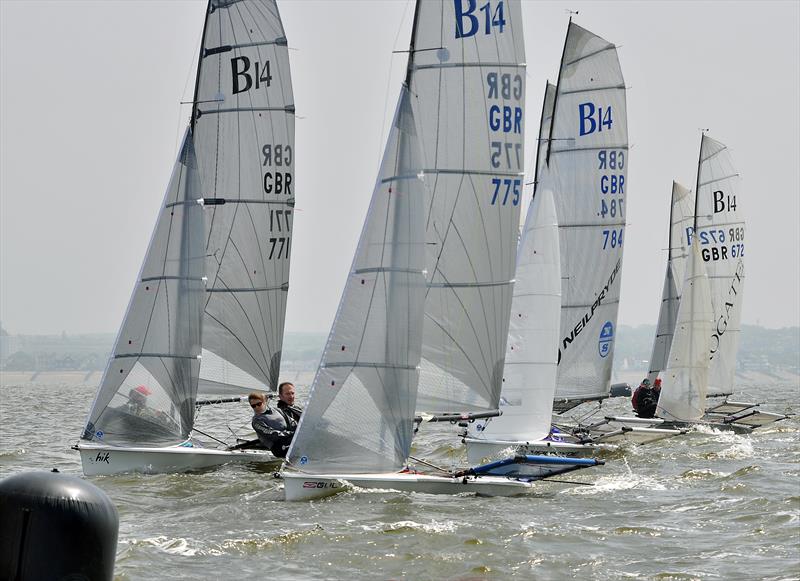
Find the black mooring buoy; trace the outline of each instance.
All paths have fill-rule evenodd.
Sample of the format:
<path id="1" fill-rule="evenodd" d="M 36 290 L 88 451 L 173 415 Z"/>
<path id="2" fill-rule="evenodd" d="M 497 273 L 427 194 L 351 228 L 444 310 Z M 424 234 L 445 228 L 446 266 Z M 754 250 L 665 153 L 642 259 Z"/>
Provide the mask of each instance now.
<path id="1" fill-rule="evenodd" d="M 117 509 L 107 495 L 94 484 L 76 477 L 54 472 L 30 472 L 14 475 L 0 481 L 0 579 L 17 581 L 47 579 L 69 579 L 75 581 L 112 580 L 119 524 Z"/>

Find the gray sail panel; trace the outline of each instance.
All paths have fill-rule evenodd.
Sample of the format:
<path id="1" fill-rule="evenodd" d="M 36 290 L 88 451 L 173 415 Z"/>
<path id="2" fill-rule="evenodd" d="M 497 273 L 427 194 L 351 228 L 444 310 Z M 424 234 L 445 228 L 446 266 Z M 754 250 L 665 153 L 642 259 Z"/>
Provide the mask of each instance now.
<path id="1" fill-rule="evenodd" d="M 660 372 L 665 369 L 668 361 L 669 352 L 674 334 L 680 298 L 674 276 L 672 263 L 668 262 L 666 270 L 661 302 L 653 347 L 649 363 L 648 378 L 652 384 Z"/>
<path id="2" fill-rule="evenodd" d="M 525 55 L 519 2 L 506 1 L 482 10 L 473 3 L 419 2 L 410 68 L 410 88 L 425 155 L 425 182 L 429 197 L 426 208 L 427 290 L 421 374 L 417 410 L 448 412 L 498 408 L 508 328 L 523 182 L 524 140 Z"/>
<path id="3" fill-rule="evenodd" d="M 200 182 L 192 144 L 191 133 L 187 131 L 141 271 L 89 417 L 83 438 L 116 443 L 136 443 L 179 440 L 186 437 L 193 426 L 197 379 L 200 365 L 202 308 L 204 299 L 204 219 L 202 206 L 197 203 L 200 193 Z"/>
<path id="4" fill-rule="evenodd" d="M 704 135 L 702 139 L 698 177 L 695 239 L 699 242 L 700 251 L 708 273 L 714 310 L 714 324 L 711 335 L 709 382 L 709 394 L 732 394 L 741 325 L 740 326 L 744 286 L 745 224 L 742 204 L 744 200 L 740 177 L 736 172 L 729 149 L 723 144 Z"/>
<path id="5" fill-rule="evenodd" d="M 203 347 L 273 390 L 277 387 L 284 327 L 293 226 L 294 180 L 294 107 L 286 39 L 275 0 L 244 0 L 237 2 L 212 2 L 208 13 L 199 68 L 193 123 L 204 198 L 208 199 L 206 245 L 208 283 L 203 332 Z"/>
<path id="6" fill-rule="evenodd" d="M 705 414 L 709 372 L 709 364 L 708 355 L 713 313 L 710 283 L 698 244 L 693 242 L 690 247 L 690 254 L 686 265 L 683 292 L 679 306 L 674 337 L 665 369 L 656 415 L 662 419 L 685 421 L 698 421 Z"/>
<path id="7" fill-rule="evenodd" d="M 570 22 L 560 70 L 548 157 L 548 173 L 554 187 L 560 233 L 562 291 L 562 307 L 557 398 L 582 400 L 606 397 L 609 391 L 620 294 L 626 207 L 628 141 L 625 87 L 615 45 Z"/>
<path id="8" fill-rule="evenodd" d="M 501 403 L 503 415 L 488 422 L 480 436 L 500 439 L 533 441 L 545 438 L 550 432 L 557 371 L 557 343 L 560 319 L 560 263 L 558 243 L 558 226 L 552 192 L 545 181 L 539 184 L 527 217 L 518 253 L 516 276 L 512 306 Z"/>
<path id="9" fill-rule="evenodd" d="M 684 275 L 686 261 L 689 254 L 688 239 L 694 219 L 694 197 L 691 191 L 673 180 L 671 201 L 669 242 L 667 266 L 654 344 L 649 363 L 648 379 L 653 382 L 661 371 L 666 368 L 670 349 L 674 334 L 680 298 L 680 289 Z"/>
<path id="10" fill-rule="evenodd" d="M 296 469 L 317 472 L 383 472 L 400 470 L 410 454 L 421 347 L 425 285 L 424 262 L 424 186 L 421 178 L 422 158 L 408 91 L 403 89 L 379 174 L 353 263 L 321 363 L 313 384 L 309 401 L 288 455 L 289 461 Z"/>

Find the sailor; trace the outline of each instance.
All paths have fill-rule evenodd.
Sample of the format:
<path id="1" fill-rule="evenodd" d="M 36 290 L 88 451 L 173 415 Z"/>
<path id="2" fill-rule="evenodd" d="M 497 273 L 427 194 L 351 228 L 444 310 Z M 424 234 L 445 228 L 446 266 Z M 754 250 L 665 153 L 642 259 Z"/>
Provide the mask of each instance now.
<path id="1" fill-rule="evenodd" d="M 632 406 L 638 417 L 645 418 L 654 418 L 661 389 L 661 380 L 656 378 L 655 386 L 651 386 L 650 380 L 646 377 L 635 391 L 632 397 Z"/>
<path id="2" fill-rule="evenodd" d="M 299 422 L 303 410 L 301 406 L 295 404 L 295 386 L 289 382 L 283 382 L 278 387 L 278 396 L 279 400 L 276 407 L 288 418 L 292 420 L 296 423 Z"/>
<path id="3" fill-rule="evenodd" d="M 261 392 L 253 392 L 248 395 L 248 401 L 253 410 L 254 414 L 251 424 L 257 435 L 259 441 L 263 447 L 270 450 L 276 457 L 285 458 L 296 428 L 296 423 L 277 410 L 270 408 L 267 403 L 266 396 Z"/>

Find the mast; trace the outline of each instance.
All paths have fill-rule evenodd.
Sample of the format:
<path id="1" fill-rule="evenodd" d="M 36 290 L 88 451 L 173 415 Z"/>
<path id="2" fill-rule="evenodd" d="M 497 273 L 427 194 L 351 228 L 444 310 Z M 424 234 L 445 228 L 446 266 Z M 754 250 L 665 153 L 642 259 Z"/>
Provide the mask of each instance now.
<path id="1" fill-rule="evenodd" d="M 697 225 L 699 194 L 701 166 L 702 162 L 703 142 L 705 135 L 705 130 L 701 134 L 701 145 L 699 149 L 698 161 L 696 178 L 695 199 L 695 203 L 693 227 L 693 238 L 696 239 L 697 233 Z"/>
<path id="2" fill-rule="evenodd" d="M 214 11 L 213 9 L 212 0 L 208 0 L 200 46 L 198 58 L 195 83 L 190 121 L 191 132 L 194 133 L 195 124 L 197 116 L 198 94 L 199 85 L 202 63 L 204 55 L 206 43 L 205 42 L 206 38 L 207 26 L 210 14 Z"/>
<path id="3" fill-rule="evenodd" d="M 531 202 L 535 197 L 537 192 L 539 177 L 539 166 L 541 151 L 541 145 L 540 141 L 542 138 L 541 132 L 537 138 L 536 159 L 534 169 L 534 184 L 532 198 Z M 547 95 L 549 86 L 549 80 L 546 81 L 539 127 L 542 128 L 546 114 Z M 548 142 L 548 153 L 547 157 L 549 162 L 549 139 Z M 552 117 L 551 119 L 550 131 L 552 132 Z M 553 111 L 555 108 L 555 99 L 554 104 Z"/>
<path id="4" fill-rule="evenodd" d="M 407 65 L 406 77 L 404 83 L 410 90 L 411 82 L 411 77 L 413 70 L 413 63 L 417 30 L 418 26 L 420 4 L 421 0 L 416 0 L 414 12 L 414 16 L 409 46 L 409 55 Z"/>
<path id="5" fill-rule="evenodd" d="M 558 99 L 559 91 L 561 80 L 561 73 L 563 69 L 564 61 L 566 50 L 569 40 L 569 32 L 571 25 L 571 15 L 568 24 L 568 28 L 563 48 L 562 49 L 562 53 L 557 80 L 554 104 L 553 109 L 553 119 L 551 122 L 548 140 L 547 148 L 546 163 L 549 168 L 550 154 L 556 115 L 559 100 Z"/>

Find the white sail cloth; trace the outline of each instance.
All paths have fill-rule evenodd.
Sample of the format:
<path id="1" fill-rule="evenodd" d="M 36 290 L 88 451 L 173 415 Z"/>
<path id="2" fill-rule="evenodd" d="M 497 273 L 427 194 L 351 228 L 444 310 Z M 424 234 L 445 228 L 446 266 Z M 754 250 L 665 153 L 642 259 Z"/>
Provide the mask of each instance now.
<path id="1" fill-rule="evenodd" d="M 116 443 L 179 440 L 187 436 L 194 423 L 194 405 L 200 362 L 201 319 L 204 296 L 204 219 L 202 206 L 198 204 L 200 185 L 191 132 L 187 130 L 139 277 L 93 405 L 82 437 Z"/>
<path id="2" fill-rule="evenodd" d="M 425 157 L 424 177 L 429 197 L 426 203 L 427 288 L 418 411 L 457 412 L 497 409 L 501 389 L 518 235 L 524 160 L 525 52 L 519 1 L 494 2 L 480 9 L 475 2 L 418 1 L 410 67 L 409 85 Z"/>
<path id="3" fill-rule="evenodd" d="M 208 5 L 199 59 L 192 117 L 136 286 L 81 438 L 125 444 L 177 442 L 186 438 L 193 427 L 195 398 L 199 392 L 222 393 L 277 386 L 288 284 L 294 182 L 294 114 L 287 44 L 275 0 L 210 1 Z"/>
<path id="4" fill-rule="evenodd" d="M 238 386 L 242 389 L 257 387 L 277 388 L 285 318 L 295 194 L 294 163 L 294 106 L 286 38 L 275 0 L 245 0 L 237 2 L 213 0 L 207 17 L 197 80 L 193 124 L 204 197 L 226 201 L 206 208 L 207 292 L 203 325 L 203 347 L 217 357 L 209 357 L 209 369 L 201 369 L 201 376 L 212 383 L 210 391 L 221 391 L 226 378 L 242 377 L 242 372 L 257 380 L 256 384 Z"/>
<path id="5" fill-rule="evenodd" d="M 686 276 L 677 316 L 677 322 L 666 368 L 663 373 L 663 381 L 656 414 L 663 419 L 685 421 L 696 421 L 704 416 L 709 372 L 709 350 L 713 312 L 710 286 L 699 244 L 695 241 L 691 244 L 689 259 L 686 265 Z"/>
<path id="6" fill-rule="evenodd" d="M 518 254 L 516 276 L 512 306 L 501 403 L 502 416 L 488 422 L 480 437 L 493 439 L 533 441 L 542 439 L 550 433 L 557 369 L 557 341 L 560 321 L 561 291 L 558 227 L 552 191 L 545 184 L 540 183 L 527 216 Z"/>
<path id="7" fill-rule="evenodd" d="M 621 280 L 621 273 L 627 199 L 628 142 L 625 87 L 615 45 L 570 22 L 559 73 L 546 170 L 554 191 L 560 234 L 562 300 L 557 398 L 583 400 L 606 397 L 609 391 Z"/>
<path id="8" fill-rule="evenodd" d="M 649 362 L 648 378 L 652 384 L 660 372 L 666 367 L 675 329 L 680 298 L 680 289 L 683 280 L 686 260 L 688 256 L 688 236 L 691 232 L 694 216 L 694 197 L 689 189 L 673 181 L 672 190 L 667 264 L 657 327 L 652 353 Z"/>
<path id="9" fill-rule="evenodd" d="M 711 333 L 709 387 L 709 394 L 732 394 L 739 339 L 744 286 L 745 224 L 743 216 L 741 181 L 734 168 L 729 149 L 721 143 L 703 134 L 698 169 L 696 211 L 696 230 L 694 237 L 699 243 L 700 251 L 706 266 L 711 287 L 712 302 L 714 307 L 714 326 Z"/>
<path id="10" fill-rule="evenodd" d="M 408 91 L 403 89 L 379 174 L 353 263 L 321 363 L 314 380 L 309 401 L 288 455 L 289 463 L 297 469 L 319 473 L 343 472 L 353 473 L 398 471 L 410 455 L 421 348 L 425 284 L 424 265 L 424 187 L 421 174 L 422 158 Z"/>

